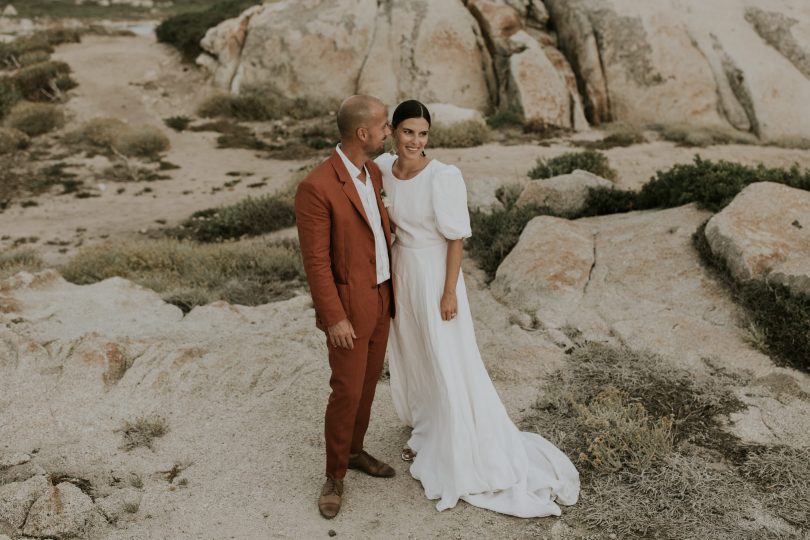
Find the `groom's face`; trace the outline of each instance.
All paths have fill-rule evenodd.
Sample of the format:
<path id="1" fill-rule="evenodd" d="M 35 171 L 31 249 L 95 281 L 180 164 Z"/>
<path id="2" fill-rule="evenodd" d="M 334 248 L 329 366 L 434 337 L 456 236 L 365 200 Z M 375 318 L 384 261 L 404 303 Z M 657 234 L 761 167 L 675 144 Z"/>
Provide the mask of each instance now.
<path id="1" fill-rule="evenodd" d="M 365 150 L 369 155 L 383 151 L 385 139 L 391 133 L 388 119 L 387 108 L 381 105 L 375 107 L 367 128 L 368 136 L 366 141 L 366 146 Z"/>

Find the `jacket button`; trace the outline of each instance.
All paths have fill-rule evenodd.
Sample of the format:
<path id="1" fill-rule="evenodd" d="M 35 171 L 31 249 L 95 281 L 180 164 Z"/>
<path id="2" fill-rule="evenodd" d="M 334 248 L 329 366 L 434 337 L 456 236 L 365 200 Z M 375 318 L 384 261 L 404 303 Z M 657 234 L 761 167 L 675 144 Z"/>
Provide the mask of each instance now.
<path id="1" fill-rule="evenodd" d="M 376 263 L 375 262 L 375 258 L 370 258 L 369 261 L 372 264 Z"/>

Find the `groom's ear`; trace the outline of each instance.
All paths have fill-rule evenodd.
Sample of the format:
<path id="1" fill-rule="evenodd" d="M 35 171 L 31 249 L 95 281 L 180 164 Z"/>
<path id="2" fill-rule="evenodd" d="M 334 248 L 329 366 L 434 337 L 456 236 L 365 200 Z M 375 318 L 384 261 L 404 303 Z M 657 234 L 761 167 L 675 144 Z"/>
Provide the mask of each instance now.
<path id="1" fill-rule="evenodd" d="M 368 139 L 368 135 L 369 133 L 367 128 L 365 127 L 358 127 L 355 132 L 355 134 L 358 140 L 364 142 Z"/>

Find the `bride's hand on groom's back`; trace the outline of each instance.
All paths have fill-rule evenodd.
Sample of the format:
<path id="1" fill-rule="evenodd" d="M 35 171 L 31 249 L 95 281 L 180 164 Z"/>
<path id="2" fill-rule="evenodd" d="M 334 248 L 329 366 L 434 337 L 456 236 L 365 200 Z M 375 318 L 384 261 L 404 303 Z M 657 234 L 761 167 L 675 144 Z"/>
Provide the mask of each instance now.
<path id="1" fill-rule="evenodd" d="M 345 348 L 351 350 L 353 349 L 353 341 L 356 337 L 352 325 L 348 319 L 345 319 L 328 328 L 328 334 L 330 342 L 333 347 Z"/>

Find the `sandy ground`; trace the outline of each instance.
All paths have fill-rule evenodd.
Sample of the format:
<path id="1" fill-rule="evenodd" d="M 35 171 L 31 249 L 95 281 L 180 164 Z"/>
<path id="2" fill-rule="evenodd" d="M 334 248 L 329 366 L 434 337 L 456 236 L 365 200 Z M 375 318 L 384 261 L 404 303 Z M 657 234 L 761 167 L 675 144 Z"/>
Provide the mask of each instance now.
<path id="1" fill-rule="evenodd" d="M 243 149 L 216 149 L 215 132 L 176 132 L 163 126 L 163 118 L 178 115 L 193 116 L 196 106 L 213 91 L 198 68 L 182 64 L 178 54 L 172 49 L 156 42 L 153 36 L 119 37 L 87 36 L 82 43 L 61 46 L 53 57 L 69 63 L 79 84 L 66 106 L 70 121 L 65 130 L 74 129 L 88 119 L 109 115 L 132 123 L 159 126 L 171 140 L 171 147 L 164 159 L 181 167 L 167 172 L 171 180 L 134 183 L 99 182 L 96 191 L 101 196 L 84 199 L 46 194 L 38 198 L 39 205 L 25 208 L 15 204 L 0 215 L 0 230 L 8 239 L 0 242 L 0 248 L 9 247 L 16 238 L 37 236 L 40 251 L 49 263 L 64 263 L 80 246 L 106 239 L 130 236 L 138 231 L 158 226 L 156 219 L 173 225 L 200 209 L 236 202 L 247 196 L 269 193 L 285 185 L 305 162 L 270 160 Z M 659 141 L 626 148 L 615 148 L 606 152 L 619 175 L 617 186 L 636 190 L 658 170 L 692 160 L 696 153 L 706 158 L 782 167 L 797 163 L 810 168 L 810 151 L 731 145 L 699 149 L 675 147 L 672 143 Z M 565 141 L 547 146 L 524 144 L 506 146 L 491 144 L 469 149 L 435 149 L 430 154 L 445 162 L 457 164 L 466 177 L 471 204 L 485 206 L 494 202 L 494 191 L 501 185 L 528 182 L 527 172 L 537 160 L 573 150 Z M 64 161 L 85 165 L 100 171 L 110 165 L 105 158 L 88 159 L 76 155 Z M 235 170 L 246 174 L 237 186 L 223 187 Z M 262 187 L 250 188 L 248 184 L 266 182 Z M 70 243 L 64 247 L 53 244 Z"/>

